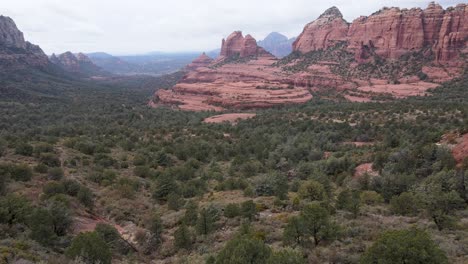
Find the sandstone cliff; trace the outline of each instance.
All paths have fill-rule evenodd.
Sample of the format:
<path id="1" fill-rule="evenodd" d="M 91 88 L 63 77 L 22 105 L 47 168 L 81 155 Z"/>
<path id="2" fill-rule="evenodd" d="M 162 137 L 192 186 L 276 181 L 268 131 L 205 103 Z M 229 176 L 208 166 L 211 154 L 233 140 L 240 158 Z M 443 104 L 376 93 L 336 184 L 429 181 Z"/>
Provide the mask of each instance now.
<path id="1" fill-rule="evenodd" d="M 306 25 L 303 31 L 293 44 L 293 50 L 305 53 L 316 50 L 325 49 L 335 45 L 337 42 L 347 40 L 348 25 L 338 8 L 332 7 L 324 12 L 318 19 Z"/>
<path id="2" fill-rule="evenodd" d="M 354 53 L 357 61 L 366 61 L 372 53 L 387 59 L 397 59 L 406 53 L 425 49 L 431 52 L 425 55 L 433 55 L 434 61 L 442 63 L 454 63 L 453 59 L 460 59 L 459 53 L 466 53 L 468 33 L 468 4 L 460 4 L 455 7 L 444 10 L 441 6 L 431 2 L 426 9 L 414 8 L 410 9 L 390 8 L 385 8 L 369 16 L 363 16 L 356 19 L 350 24 L 345 21 L 338 9 L 334 7 L 328 10 L 312 23 L 308 24 L 293 46 L 294 51 L 305 53 L 329 48 L 339 42 L 347 42 L 348 50 Z"/>

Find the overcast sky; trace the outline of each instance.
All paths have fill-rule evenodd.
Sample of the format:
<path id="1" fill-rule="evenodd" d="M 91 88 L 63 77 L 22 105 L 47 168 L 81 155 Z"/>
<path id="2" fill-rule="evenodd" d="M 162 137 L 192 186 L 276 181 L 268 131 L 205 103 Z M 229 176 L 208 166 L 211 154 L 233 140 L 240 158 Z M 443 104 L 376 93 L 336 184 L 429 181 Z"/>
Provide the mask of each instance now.
<path id="1" fill-rule="evenodd" d="M 430 1 L 422 0 L 292 0 L 132 0 L 127 1 L 121 0 L 1 0 L 0 14 L 12 17 L 21 31 L 23 31 L 27 40 L 42 47 L 46 53 L 60 53 L 65 51 L 84 52 L 104 51 L 113 54 L 134 54 L 155 51 L 209 51 L 220 47 L 221 39 L 235 30 L 241 30 L 246 34 L 252 34 L 258 41 L 274 30 L 291 37 L 299 35 L 305 24 L 314 20 L 325 10 L 332 6 L 338 6 L 348 23 L 360 15 L 368 15 L 385 6 L 414 7 L 426 7 Z M 455 5 L 466 1 L 441 0 L 440 4 L 445 7 Z"/>

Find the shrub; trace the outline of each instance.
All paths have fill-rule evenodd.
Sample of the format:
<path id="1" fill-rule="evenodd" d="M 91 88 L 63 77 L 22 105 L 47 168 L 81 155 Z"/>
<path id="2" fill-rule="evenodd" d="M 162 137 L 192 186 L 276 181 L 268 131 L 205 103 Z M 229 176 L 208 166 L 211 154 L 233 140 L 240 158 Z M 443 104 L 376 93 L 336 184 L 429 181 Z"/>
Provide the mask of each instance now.
<path id="1" fill-rule="evenodd" d="M 404 192 L 398 196 L 394 196 L 390 201 L 390 207 L 392 212 L 399 215 L 404 215 L 409 216 L 416 215 L 420 207 L 416 196 L 412 193 L 408 192 Z"/>
<path id="2" fill-rule="evenodd" d="M 31 206 L 27 200 L 23 197 L 16 194 L 9 194 L 6 196 L 0 198 L 0 223 L 9 225 L 25 223 L 29 215 Z"/>
<path id="3" fill-rule="evenodd" d="M 64 172 L 62 168 L 58 167 L 53 167 L 55 168 L 50 168 L 48 171 L 48 178 L 51 180 L 58 181 L 62 179 L 64 175 Z"/>
<path id="4" fill-rule="evenodd" d="M 12 179 L 18 181 L 27 181 L 31 180 L 33 174 L 32 170 L 28 165 L 24 164 L 20 165 L 11 165 L 10 170 L 10 174 Z"/>
<path id="5" fill-rule="evenodd" d="M 382 234 L 378 239 L 366 252 L 362 257 L 360 262 L 364 264 L 379 263 L 412 263 L 439 264 L 448 263 L 445 253 L 434 243 L 426 232 L 415 229 L 407 230 L 388 231 Z"/>
<path id="6" fill-rule="evenodd" d="M 298 192 L 300 198 L 303 199 L 307 199 L 311 201 L 322 201 L 325 197 L 325 190 L 322 184 L 314 180 L 309 180 L 301 185 Z"/>
<path id="7" fill-rule="evenodd" d="M 197 203 L 192 200 L 187 203 L 186 208 L 185 214 L 183 220 L 183 222 L 187 225 L 192 226 L 196 224 L 198 217 L 198 207 Z"/>
<path id="8" fill-rule="evenodd" d="M 60 182 L 52 181 L 48 182 L 43 186 L 43 192 L 46 197 L 49 198 L 55 195 L 60 194 L 65 194 L 65 189 L 64 185 Z"/>
<path id="9" fill-rule="evenodd" d="M 241 215 L 251 221 L 252 220 L 255 218 L 257 211 L 257 209 L 255 203 L 254 204 L 253 200 L 249 200 L 244 202 L 241 204 Z"/>
<path id="10" fill-rule="evenodd" d="M 88 188 L 83 186 L 84 187 L 81 187 L 77 195 L 78 200 L 86 207 L 92 209 L 94 206 L 94 200 L 92 191 Z"/>
<path id="11" fill-rule="evenodd" d="M 313 202 L 305 206 L 302 210 L 300 214 L 300 218 L 305 228 L 305 236 L 311 236 L 316 246 L 323 240 L 332 240 L 336 238 L 336 234 L 338 231 L 339 227 L 334 225 L 331 221 L 329 211 L 325 208 L 321 206 L 318 202 Z"/>
<path id="12" fill-rule="evenodd" d="M 36 155 L 40 155 L 42 153 L 52 153 L 54 151 L 53 146 L 47 143 L 38 143 L 34 148 L 35 157 Z"/>
<path id="13" fill-rule="evenodd" d="M 143 178 L 150 178 L 152 176 L 152 172 L 150 168 L 151 167 L 145 166 L 137 166 L 134 168 L 134 172 L 135 176 Z"/>
<path id="14" fill-rule="evenodd" d="M 34 171 L 38 173 L 47 173 L 48 171 L 48 166 L 44 164 L 41 163 L 39 164 L 38 165 L 34 167 Z"/>
<path id="15" fill-rule="evenodd" d="M 301 218 L 297 216 L 293 216 L 289 218 L 288 223 L 284 229 L 283 232 L 283 240 L 286 245 L 296 246 L 297 245 L 304 245 L 308 238 L 307 237 L 307 232 L 305 224 L 302 218 Z"/>
<path id="16" fill-rule="evenodd" d="M 70 210 L 69 210 L 67 205 L 62 202 L 58 201 L 53 201 L 47 205 L 47 209 L 51 217 L 52 221 L 52 225 L 54 233 L 58 236 L 66 236 L 72 224 L 72 218 Z"/>
<path id="17" fill-rule="evenodd" d="M 306 264 L 307 262 L 305 258 L 298 252 L 290 249 L 284 249 L 273 253 L 270 257 L 267 262 L 269 264 Z"/>
<path id="18" fill-rule="evenodd" d="M 383 198 L 381 195 L 374 191 L 363 191 L 362 193 L 361 191 L 360 197 L 361 203 L 368 205 L 374 205 L 379 204 L 384 202 Z"/>
<path id="19" fill-rule="evenodd" d="M 188 250 L 191 249 L 193 241 L 190 231 L 185 224 L 183 224 L 175 231 L 174 236 L 174 245 L 176 249 L 184 249 Z"/>
<path id="20" fill-rule="evenodd" d="M 96 232 L 88 232 L 86 233 L 82 233 L 76 236 L 72 241 L 71 246 L 66 250 L 66 254 L 70 259 L 81 258 L 85 263 L 90 264 L 100 263 L 103 264 L 111 264 L 112 256 L 108 246 L 103 238 Z"/>
<path id="21" fill-rule="evenodd" d="M 228 242 L 218 255 L 216 259 L 216 264 L 230 264 L 247 263 L 266 264 L 269 259 L 271 255 L 271 250 L 263 241 L 246 236 L 241 236 L 233 239 Z"/>
<path id="22" fill-rule="evenodd" d="M 50 245 L 54 243 L 56 239 L 56 234 L 54 233 L 52 216 L 50 214 L 46 209 L 38 208 L 33 211 L 29 225 L 31 230 L 31 238 L 44 245 Z"/>
<path id="23" fill-rule="evenodd" d="M 40 161 L 44 164 L 50 167 L 58 167 L 62 164 L 61 163 L 57 155 L 52 153 L 41 153 L 40 156 Z"/>
<path id="24" fill-rule="evenodd" d="M 5 174 L 1 174 L 0 172 L 0 196 L 2 196 L 6 194 L 7 190 L 7 184 L 8 186 L 7 179 L 7 175 Z"/>
<path id="25" fill-rule="evenodd" d="M 15 150 L 15 154 L 26 156 L 32 156 L 33 152 L 33 146 L 27 143 L 20 143 L 16 146 Z"/>
<path id="26" fill-rule="evenodd" d="M 196 225 L 196 230 L 198 234 L 202 235 L 206 235 L 212 232 L 216 229 L 216 222 L 219 218 L 219 214 L 218 210 L 213 207 L 210 206 L 210 207 L 202 209 L 199 214 Z"/>
<path id="27" fill-rule="evenodd" d="M 64 187 L 66 194 L 67 194 L 74 197 L 78 195 L 78 193 L 80 190 L 81 186 L 77 181 L 70 179 L 65 179 L 67 180 L 63 180 L 62 183 Z"/>
<path id="28" fill-rule="evenodd" d="M 178 211 L 180 208 L 182 204 L 182 200 L 180 196 L 179 195 L 175 193 L 172 193 L 168 195 L 167 200 L 168 208 L 171 210 Z"/>
<path id="29" fill-rule="evenodd" d="M 99 234 L 109 247 L 109 248 L 117 251 L 118 253 L 122 254 L 126 254 L 128 253 L 130 249 L 129 248 L 123 240 L 120 235 L 116 228 L 108 224 L 102 223 L 98 223 L 96 226 L 94 231 L 98 234 Z"/>
<path id="30" fill-rule="evenodd" d="M 236 217 L 240 215 L 240 208 L 238 204 L 231 203 L 227 205 L 224 211 L 224 216 L 228 218 L 232 218 Z"/>

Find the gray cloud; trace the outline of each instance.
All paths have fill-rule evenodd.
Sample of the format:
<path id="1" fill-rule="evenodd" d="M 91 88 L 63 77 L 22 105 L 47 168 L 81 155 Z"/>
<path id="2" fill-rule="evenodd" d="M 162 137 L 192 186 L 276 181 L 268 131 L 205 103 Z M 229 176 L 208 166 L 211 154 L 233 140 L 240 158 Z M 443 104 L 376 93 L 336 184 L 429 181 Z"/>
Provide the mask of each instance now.
<path id="1" fill-rule="evenodd" d="M 199 51 L 215 49 L 219 47 L 221 39 L 234 30 L 241 30 L 252 35 L 258 39 L 263 39 L 270 31 L 278 31 L 291 37 L 296 36 L 302 31 L 304 25 L 318 17 L 323 11 L 332 6 L 337 6 L 349 22 L 361 15 L 368 15 L 385 6 L 414 7 L 425 7 L 430 1 L 424 0 L 333 0 L 326 1 L 306 0 L 238 0 L 234 1 L 202 0 L 197 1 L 189 0 L 129 0 L 6 0 L 2 5 L 3 15 L 11 16 L 30 41 L 41 46 L 47 53 L 62 52 L 69 50 L 89 52 L 96 51 L 104 51 L 117 54 L 140 53 L 152 51 Z M 442 0 L 438 2 L 445 7 L 455 5 L 463 1 Z"/>

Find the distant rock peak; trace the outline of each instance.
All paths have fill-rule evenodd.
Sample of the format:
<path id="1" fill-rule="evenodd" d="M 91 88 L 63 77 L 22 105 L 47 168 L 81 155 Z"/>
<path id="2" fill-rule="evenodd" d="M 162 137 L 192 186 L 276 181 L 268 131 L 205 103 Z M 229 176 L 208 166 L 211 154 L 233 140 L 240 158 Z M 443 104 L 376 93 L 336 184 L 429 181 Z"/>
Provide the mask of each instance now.
<path id="1" fill-rule="evenodd" d="M 79 53 L 75 54 L 70 51 L 68 51 L 58 55 L 54 54 L 51 55 L 50 60 L 51 62 L 60 67 L 66 71 L 86 75 L 94 75 L 103 73 L 102 69 L 94 64 L 88 56 L 83 53 Z"/>
<path id="2" fill-rule="evenodd" d="M 8 47 L 12 47 L 26 49 L 27 45 L 22 32 L 18 29 L 14 21 L 9 17 L 4 16 L 0 16 L 0 45 L 3 45 Z"/>
<path id="3" fill-rule="evenodd" d="M 264 49 L 272 54 L 277 57 L 280 58 L 284 57 L 288 55 L 292 52 L 292 43 L 294 42 L 295 38 L 287 39 L 289 38 L 277 32 L 272 32 L 263 40 L 257 42 L 258 46 L 263 47 Z"/>
<path id="4" fill-rule="evenodd" d="M 324 13 L 319 16 L 319 20 L 321 18 L 343 18 L 343 16 L 340 10 L 335 6 L 333 6 L 325 11 Z"/>
<path id="5" fill-rule="evenodd" d="M 14 21 L 10 17 L 0 16 L 0 70 L 12 70 L 30 68 L 32 67 L 37 68 L 42 68 L 48 65 L 49 61 L 47 57 L 40 47 L 25 40 L 23 33 L 18 29 Z M 7 68 L 2 67 L 8 64 Z"/>
<path id="6" fill-rule="evenodd" d="M 221 58 L 226 58 L 234 56 L 240 56 L 241 58 L 253 56 L 272 56 L 262 48 L 258 46 L 256 40 L 249 34 L 244 37 L 241 31 L 235 31 L 230 34 L 227 38 L 222 40 L 222 45 L 220 54 Z"/>

